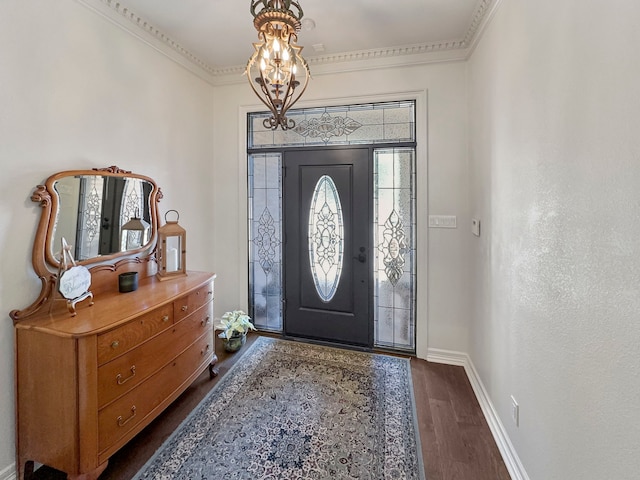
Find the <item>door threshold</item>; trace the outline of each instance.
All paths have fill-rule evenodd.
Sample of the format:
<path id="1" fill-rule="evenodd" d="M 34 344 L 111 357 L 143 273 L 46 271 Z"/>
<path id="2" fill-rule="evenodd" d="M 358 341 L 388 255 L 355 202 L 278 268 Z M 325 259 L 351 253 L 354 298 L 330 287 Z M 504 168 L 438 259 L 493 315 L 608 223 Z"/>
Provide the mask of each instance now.
<path id="1" fill-rule="evenodd" d="M 345 343 L 335 342 L 310 338 L 293 336 L 282 334 L 281 337 L 282 339 L 296 342 L 329 347 L 336 348 L 351 350 L 369 353 L 372 353 L 373 349 L 370 347 Z"/>

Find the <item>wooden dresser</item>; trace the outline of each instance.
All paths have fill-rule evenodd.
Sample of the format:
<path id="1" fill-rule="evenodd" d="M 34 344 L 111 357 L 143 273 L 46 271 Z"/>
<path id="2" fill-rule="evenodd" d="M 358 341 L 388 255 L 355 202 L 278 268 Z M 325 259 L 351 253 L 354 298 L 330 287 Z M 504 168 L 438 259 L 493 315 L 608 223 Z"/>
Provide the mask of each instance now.
<path id="1" fill-rule="evenodd" d="M 138 290 L 128 293 L 109 291 L 95 296 L 95 305 L 79 304 L 76 317 L 63 308 L 49 314 L 45 308 L 15 324 L 17 431 L 17 456 L 19 479 L 37 461 L 68 473 L 70 479 L 95 479 L 105 468 L 109 458 L 158 415 L 174 400 L 206 369 L 213 375 L 214 354 L 213 321 L 214 274 L 190 271 L 187 276 L 161 282 L 154 276 L 142 277 Z"/>

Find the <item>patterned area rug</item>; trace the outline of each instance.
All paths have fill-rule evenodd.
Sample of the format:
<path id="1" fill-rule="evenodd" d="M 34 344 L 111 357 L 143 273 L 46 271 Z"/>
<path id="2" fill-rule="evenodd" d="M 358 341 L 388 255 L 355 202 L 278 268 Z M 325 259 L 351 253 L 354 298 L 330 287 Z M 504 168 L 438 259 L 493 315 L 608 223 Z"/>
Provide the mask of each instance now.
<path id="1" fill-rule="evenodd" d="M 399 479 L 425 479 L 417 427 L 409 361 L 401 358 L 357 352 L 260 337 L 248 349 L 243 356 L 138 473 L 134 479 L 252 479 L 360 479 L 364 480 Z"/>

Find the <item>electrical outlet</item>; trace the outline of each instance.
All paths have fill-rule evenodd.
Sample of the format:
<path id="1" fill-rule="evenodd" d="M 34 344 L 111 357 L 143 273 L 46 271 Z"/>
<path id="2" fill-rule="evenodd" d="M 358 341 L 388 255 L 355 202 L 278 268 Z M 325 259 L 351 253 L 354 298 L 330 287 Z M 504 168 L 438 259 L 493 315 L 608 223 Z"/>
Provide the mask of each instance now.
<path id="1" fill-rule="evenodd" d="M 519 425 L 519 405 L 514 397 L 515 396 L 511 396 L 511 414 L 512 418 L 517 428 Z"/>

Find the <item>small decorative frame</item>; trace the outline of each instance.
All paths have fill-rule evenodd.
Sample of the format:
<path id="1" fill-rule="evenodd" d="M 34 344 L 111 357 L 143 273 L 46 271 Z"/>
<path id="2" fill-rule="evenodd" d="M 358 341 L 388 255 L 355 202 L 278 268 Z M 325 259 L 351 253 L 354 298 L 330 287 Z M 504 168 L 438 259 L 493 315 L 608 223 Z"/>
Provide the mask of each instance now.
<path id="1" fill-rule="evenodd" d="M 94 305 L 93 295 L 89 288 L 91 284 L 91 275 L 89 271 L 85 266 L 77 265 L 71 252 L 71 247 L 63 236 L 61 242 L 62 246 L 60 254 L 60 260 L 57 279 L 57 290 L 66 301 L 68 309 L 72 317 L 76 315 L 76 305 L 80 302 L 86 299 L 90 299 L 90 306 Z M 52 297 L 52 308 L 55 297 Z"/>

